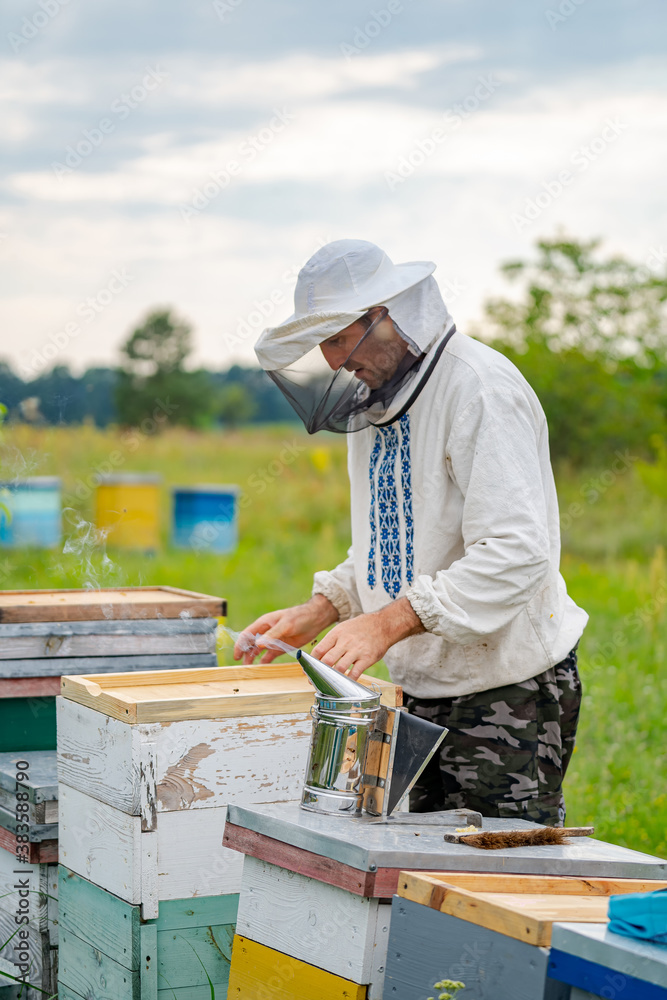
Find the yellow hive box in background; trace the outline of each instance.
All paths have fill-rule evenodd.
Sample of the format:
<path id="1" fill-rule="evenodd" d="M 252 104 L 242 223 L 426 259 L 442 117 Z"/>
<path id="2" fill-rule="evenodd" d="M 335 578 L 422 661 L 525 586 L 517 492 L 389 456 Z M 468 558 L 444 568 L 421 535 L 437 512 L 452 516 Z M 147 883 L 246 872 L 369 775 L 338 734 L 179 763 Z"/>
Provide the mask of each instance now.
<path id="1" fill-rule="evenodd" d="M 112 546 L 145 551 L 156 551 L 160 546 L 160 522 L 161 478 L 158 474 L 127 474 L 101 477 L 96 494 L 96 527 L 105 533 L 108 544 Z"/>

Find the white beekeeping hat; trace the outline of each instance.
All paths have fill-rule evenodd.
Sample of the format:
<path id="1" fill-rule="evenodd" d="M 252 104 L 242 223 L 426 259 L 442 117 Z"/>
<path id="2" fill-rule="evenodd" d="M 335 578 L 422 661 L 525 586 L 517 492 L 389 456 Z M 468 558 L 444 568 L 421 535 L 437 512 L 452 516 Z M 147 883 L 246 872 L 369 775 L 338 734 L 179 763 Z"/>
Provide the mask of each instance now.
<path id="1" fill-rule="evenodd" d="M 264 331 L 254 349 L 264 370 L 280 369 L 295 362 L 324 341 L 360 318 L 370 309 L 378 305 L 387 305 L 393 319 L 392 300 L 430 276 L 437 266 L 432 262 L 393 263 L 384 251 L 372 243 L 360 240 L 339 240 L 326 245 L 316 252 L 299 272 L 294 295 L 294 313 L 280 325 Z M 421 348 L 426 347 L 408 330 L 411 339 Z"/>

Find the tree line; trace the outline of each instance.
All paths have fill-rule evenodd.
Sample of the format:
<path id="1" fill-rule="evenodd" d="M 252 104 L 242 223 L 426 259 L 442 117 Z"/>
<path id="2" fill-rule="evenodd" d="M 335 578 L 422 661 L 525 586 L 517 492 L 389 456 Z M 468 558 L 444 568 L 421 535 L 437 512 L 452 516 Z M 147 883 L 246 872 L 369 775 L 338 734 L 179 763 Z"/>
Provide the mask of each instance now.
<path id="1" fill-rule="evenodd" d="M 508 296 L 491 298 L 485 303 L 483 321 L 468 331 L 507 355 L 524 374 L 540 398 L 548 419 L 553 457 L 587 465 L 616 450 L 629 449 L 648 457 L 667 437 L 667 252 L 654 247 L 640 264 L 619 255 L 602 255 L 599 240 L 583 241 L 559 237 L 537 241 L 532 260 L 505 262 L 500 270 L 517 290 Z M 5 363 L 0 362 L 0 398 L 7 407 L 9 419 L 54 424 L 77 424 L 88 420 L 103 428 L 110 423 L 138 427 L 159 400 L 169 401 L 170 422 L 197 428 L 291 421 L 297 418 L 275 385 L 256 367 L 234 365 L 224 371 L 192 370 L 186 366 L 193 349 L 192 327 L 170 308 L 153 309 L 128 336 L 117 368 L 93 367 L 76 377 L 64 364 L 26 383 Z"/>

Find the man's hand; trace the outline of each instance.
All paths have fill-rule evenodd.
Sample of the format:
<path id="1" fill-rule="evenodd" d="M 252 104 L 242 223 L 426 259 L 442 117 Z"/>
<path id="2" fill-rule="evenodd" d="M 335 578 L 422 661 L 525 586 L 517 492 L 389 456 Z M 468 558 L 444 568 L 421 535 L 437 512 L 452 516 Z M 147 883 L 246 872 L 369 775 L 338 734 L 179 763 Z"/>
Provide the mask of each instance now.
<path id="1" fill-rule="evenodd" d="M 355 680 L 369 667 L 380 660 L 392 645 L 404 638 L 426 631 L 407 598 L 402 598 L 375 612 L 361 615 L 339 624 L 328 633 L 312 651 L 312 655 L 343 673 L 349 670 L 349 676 Z"/>
<path id="2" fill-rule="evenodd" d="M 259 633 L 266 640 L 274 638 L 298 648 L 315 638 L 322 630 L 338 619 L 338 612 L 331 602 L 321 594 L 316 594 L 308 601 L 300 605 L 267 613 L 256 620 L 241 633 L 234 647 L 234 660 L 243 657 L 243 664 L 251 664 L 262 650 L 262 640 L 256 640 L 255 636 Z M 260 663 L 269 663 L 284 652 L 279 648 L 266 648 Z"/>

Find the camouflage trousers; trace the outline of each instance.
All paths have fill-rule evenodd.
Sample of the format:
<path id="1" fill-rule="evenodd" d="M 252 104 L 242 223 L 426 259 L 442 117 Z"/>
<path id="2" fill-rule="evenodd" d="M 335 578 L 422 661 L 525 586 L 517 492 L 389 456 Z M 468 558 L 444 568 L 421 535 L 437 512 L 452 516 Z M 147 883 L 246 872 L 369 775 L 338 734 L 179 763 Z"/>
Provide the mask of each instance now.
<path id="1" fill-rule="evenodd" d="M 567 658 L 539 675 L 526 681 L 474 694 L 447 699 L 421 699 L 405 694 L 403 703 L 411 713 L 448 728 L 449 732 L 438 754 L 431 761 L 410 794 L 410 811 L 426 812 L 455 808 L 475 809 L 487 816 L 518 818 L 553 826 L 563 825 L 565 815 L 562 782 L 573 751 L 581 699 L 581 690 L 575 648 Z"/>

